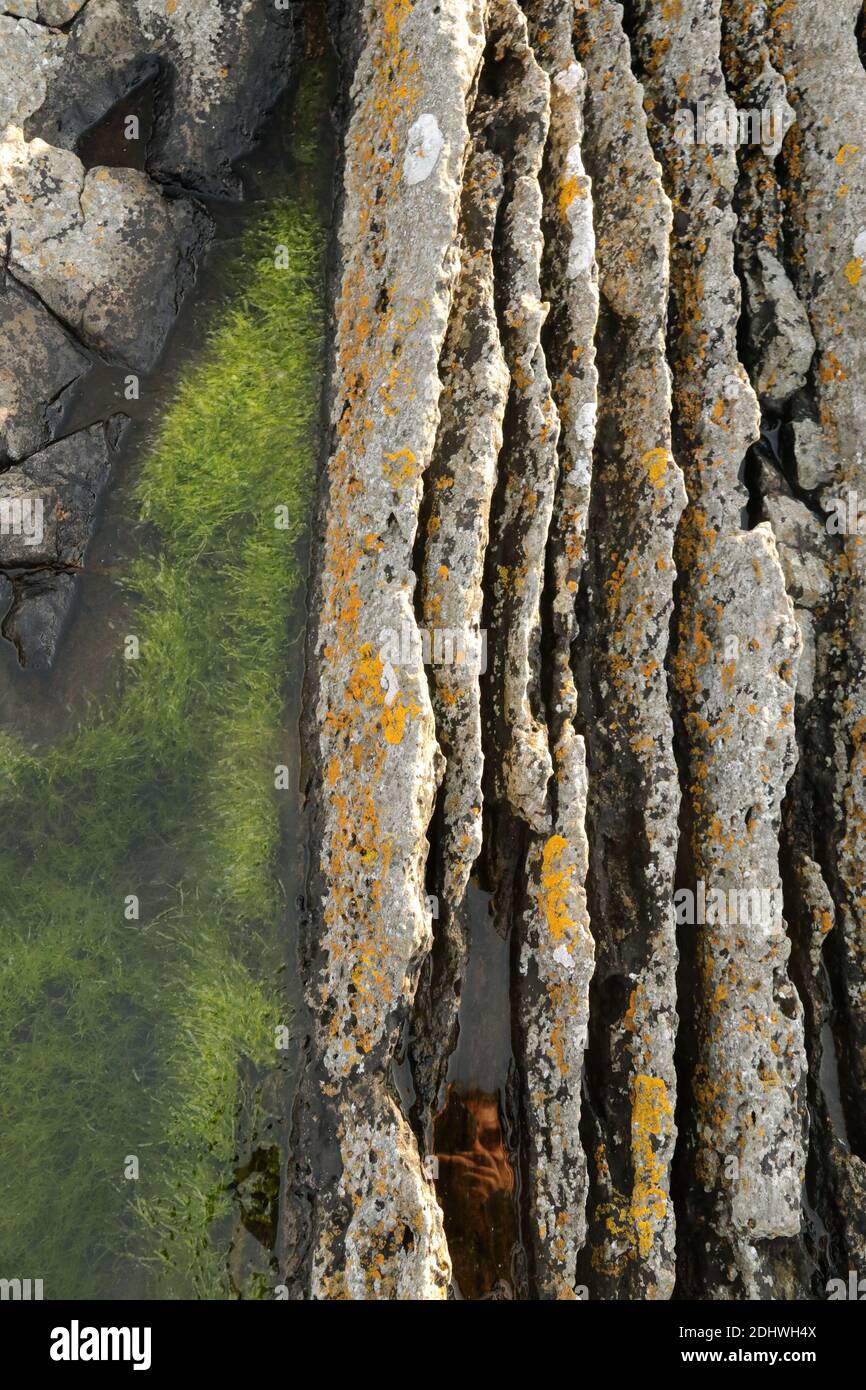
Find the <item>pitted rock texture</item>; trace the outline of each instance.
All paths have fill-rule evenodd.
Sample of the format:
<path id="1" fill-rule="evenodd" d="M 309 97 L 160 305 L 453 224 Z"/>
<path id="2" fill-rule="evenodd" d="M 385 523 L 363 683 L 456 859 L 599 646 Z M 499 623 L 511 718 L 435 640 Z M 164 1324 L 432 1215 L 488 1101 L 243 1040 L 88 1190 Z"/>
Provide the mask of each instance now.
<path id="1" fill-rule="evenodd" d="M 6 15 L 0 15 L 0 61 L 4 75 L 3 89 L 0 93 L 0 132 L 9 124 L 22 125 L 25 119 L 41 106 L 45 99 L 50 72 L 61 64 L 65 47 L 65 38 L 25 19 L 18 21 Z"/>
<path id="2" fill-rule="evenodd" d="M 237 195 L 241 188 L 231 162 L 248 147 L 267 112 L 286 85 L 298 6 L 294 3 L 262 4 L 255 0 L 89 0 L 81 7 L 72 0 L 46 0 L 39 15 L 48 23 L 70 23 L 58 40 L 61 57 L 42 78 L 41 100 L 30 105 L 28 136 L 38 135 L 53 144 L 72 149 L 81 134 L 141 82 L 159 77 L 155 126 L 149 146 L 147 169 L 154 177 L 217 196 Z"/>
<path id="3" fill-rule="evenodd" d="M 152 367 L 176 313 L 178 301 L 192 277 L 192 262 L 207 236 L 210 220 L 192 204 L 167 200 L 139 171 L 101 168 L 86 171 L 74 154 L 47 146 L 42 141 L 25 142 L 20 131 L 10 127 L 0 148 L 0 233 L 8 244 L 8 271 L 28 287 L 87 345 L 107 358 L 143 372 Z M 146 313 L 130 314 L 130 305 L 140 305 Z"/>
<path id="4" fill-rule="evenodd" d="M 492 0 L 469 7 L 394 0 L 354 16 L 331 6 L 347 65 L 360 58 L 348 124 L 333 396 L 334 442 L 323 501 L 308 718 L 320 741 L 309 779 L 316 851 L 302 961 L 316 1030 L 297 1110 L 296 1151 L 324 1119 L 341 1200 L 317 1174 L 318 1160 L 296 1157 L 281 1257 L 301 1297 L 410 1297 L 405 1261 L 388 1242 L 407 1200 L 405 1163 L 444 1205 L 444 1230 L 477 1221 L 477 1262 L 464 1284 L 490 1298 L 817 1298 L 864 1253 L 864 749 L 863 476 L 866 229 L 862 174 L 866 72 L 856 49 L 860 1 L 764 0 Z M 447 1255 L 427 1204 L 406 1224 L 415 1295 L 443 1297 Z M 509 1008 L 470 984 L 490 949 L 467 902 L 489 893 L 491 929 L 509 941 Z M 502 1122 L 493 1139 L 477 1132 L 436 1182 L 442 1119 L 462 1084 L 464 1112 Z M 465 1087 L 472 1057 L 499 1022 L 512 1037 L 495 1093 Z M 510 1210 L 517 1235 L 504 1281 L 482 1228 Z M 367 1125 L 404 1157 L 361 1161 L 351 1136 Z M 416 188 L 435 200 L 405 238 L 403 216 Z M 468 1241 L 461 1229 L 450 1278 L 459 1298 Z M 375 1171 L 385 1176 L 372 1227 L 368 1194 Z M 465 659 L 448 659 L 461 625 Z"/>
<path id="5" fill-rule="evenodd" d="M 345 208 L 340 236 L 343 267 L 337 308 L 333 430 L 322 552 L 321 603 L 316 630 L 318 759 L 331 794 L 321 800 L 314 848 L 322 904 L 305 947 L 307 999 L 314 1022 L 313 1053 L 298 1102 L 296 1164 L 291 1186 L 308 1235 L 289 1258 L 312 1298 L 359 1297 L 358 1270 L 373 1271 L 386 1297 L 445 1297 L 450 1269 L 438 1206 L 409 1125 L 391 1101 L 391 1062 L 431 940 L 431 915 L 424 891 L 426 836 L 441 768 L 427 679 L 419 657 L 412 563 L 424 474 L 431 460 L 439 418 L 440 379 L 437 371 L 459 268 L 456 240 L 462 176 L 469 138 L 467 106 L 483 48 L 482 4 L 447 0 L 433 7 L 390 0 L 365 8 L 366 39 L 354 81 L 345 160 Z M 338 1191 L 308 1188 L 303 1141 L 316 1114 L 320 1145 L 331 1140 L 343 1172 Z M 382 1162 L 369 1140 L 371 1122 L 379 1132 L 387 1111 L 393 1113 Z M 439 133 L 423 159 L 417 146 L 434 128 L 420 117 L 431 116 Z M 394 664 L 393 642 L 406 631 L 408 652 Z"/>

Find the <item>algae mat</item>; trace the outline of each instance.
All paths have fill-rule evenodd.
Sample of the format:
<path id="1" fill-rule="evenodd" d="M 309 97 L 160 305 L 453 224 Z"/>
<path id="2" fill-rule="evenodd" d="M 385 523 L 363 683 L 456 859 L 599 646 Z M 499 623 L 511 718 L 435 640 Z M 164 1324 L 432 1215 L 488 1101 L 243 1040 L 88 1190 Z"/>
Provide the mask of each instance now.
<path id="1" fill-rule="evenodd" d="M 315 197 L 302 191 L 272 203 L 243 238 L 237 284 L 196 364 L 185 376 L 140 471 L 135 506 L 160 536 L 156 555 L 139 558 L 124 579 L 136 601 L 122 692 L 81 729 L 42 749 L 4 733 L 0 747 L 0 810 L 5 828 L 0 854 L 0 1041 L 3 1083 L 0 1099 L 0 1263 L 5 1270 L 38 1271 L 48 1297 L 226 1297 L 237 1291 L 229 1261 L 238 1204 L 233 1202 L 238 1122 L 258 1105 L 261 1077 L 282 1066 L 290 1012 L 283 982 L 285 905 L 281 879 L 280 749 L 289 663 L 290 622 L 297 626 L 302 575 L 299 547 L 309 516 L 322 363 L 323 219 Z M 321 97 L 309 75 L 301 104 L 313 118 Z M 309 137 L 294 152 L 300 164 L 317 156 Z"/>

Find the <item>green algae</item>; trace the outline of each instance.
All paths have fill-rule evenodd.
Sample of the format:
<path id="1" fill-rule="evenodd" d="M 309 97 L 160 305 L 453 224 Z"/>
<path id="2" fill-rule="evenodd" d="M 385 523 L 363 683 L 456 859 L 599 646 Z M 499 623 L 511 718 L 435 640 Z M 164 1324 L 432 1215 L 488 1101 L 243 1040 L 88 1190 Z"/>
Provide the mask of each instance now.
<path id="1" fill-rule="evenodd" d="M 299 542 L 309 518 L 322 361 L 323 227 L 312 196 L 277 200 L 246 235 L 235 293 L 178 393 L 141 468 L 136 506 L 160 536 L 157 556 L 138 560 L 126 581 L 135 592 L 139 659 L 129 661 L 122 692 L 89 726 L 45 749 L 0 735 L 0 1163 L 0 1274 L 44 1279 L 46 1297 L 230 1297 L 227 1257 L 230 1236 L 232 1163 L 248 1068 L 274 1066 L 276 1030 L 289 1021 L 275 963 L 284 905 L 279 875 L 280 805 L 275 785 L 289 662 L 289 627 L 302 582 Z M 307 72 L 303 119 L 322 115 L 314 72 Z M 139 899 L 139 917 L 129 920 L 131 895 Z M 317 157 L 308 139 L 298 157 Z"/>

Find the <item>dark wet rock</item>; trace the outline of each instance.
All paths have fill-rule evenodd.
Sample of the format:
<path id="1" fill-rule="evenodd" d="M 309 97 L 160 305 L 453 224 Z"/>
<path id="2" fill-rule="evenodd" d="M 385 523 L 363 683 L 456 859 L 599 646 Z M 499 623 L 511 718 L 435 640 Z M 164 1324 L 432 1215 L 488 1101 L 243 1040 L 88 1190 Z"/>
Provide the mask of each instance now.
<path id="1" fill-rule="evenodd" d="M 29 124 L 27 133 L 72 150 L 81 133 L 104 116 L 113 105 L 144 80 L 160 76 L 157 118 L 148 153 L 148 169 L 155 176 L 212 195 L 238 194 L 241 186 L 230 165 L 251 143 L 263 117 L 287 84 L 293 37 L 293 10 L 251 0 L 237 0 L 230 5 L 208 0 L 90 0 L 69 29 L 65 58 L 47 84 L 47 97 Z"/>
<path id="2" fill-rule="evenodd" d="M 156 78 L 160 71 L 159 58 L 144 41 L 134 5 L 125 0 L 90 0 L 68 32 L 63 62 L 51 73 L 44 99 L 26 127 L 28 138 L 38 136 L 50 144 L 72 150 L 81 133 L 98 121 L 125 95 L 148 78 Z"/>
<path id="3" fill-rule="evenodd" d="M 41 572 L 20 580 L 15 587 L 15 601 L 2 626 L 3 635 L 15 645 L 21 664 L 32 671 L 49 671 L 53 664 L 75 601 L 77 581 L 73 574 Z"/>
<path id="4" fill-rule="evenodd" d="M 76 567 L 81 565 L 90 536 L 98 500 L 109 475 L 112 456 L 122 431 L 122 423 L 116 419 L 107 426 L 97 425 L 69 436 L 0 474 L 0 502 L 28 496 L 42 501 L 43 522 L 41 540 L 31 546 L 28 535 L 0 538 L 0 564 L 7 568 L 28 563 L 41 566 Z"/>
<path id="5" fill-rule="evenodd" d="M 0 625 L 5 617 L 12 602 L 14 594 L 14 587 L 11 580 L 6 576 L 0 573 Z"/>
<path id="6" fill-rule="evenodd" d="M 194 272 L 194 260 L 211 230 L 210 219 L 195 203 L 166 199 L 142 173 L 131 169 L 98 168 L 87 171 L 73 153 L 23 138 L 20 131 L 10 128 L 0 148 L 0 235 L 8 238 L 8 267 L 15 277 L 30 287 L 53 313 L 65 322 L 82 341 L 109 359 L 142 371 L 152 367 Z"/>
<path id="7" fill-rule="evenodd" d="M 14 574 L 15 602 L 3 626 L 4 634 L 16 643 L 22 664 L 32 669 L 48 669 L 52 664 L 76 595 L 75 572 L 82 567 L 96 517 L 99 500 L 110 473 L 111 459 L 123 431 L 123 422 L 116 418 L 106 426 L 100 425 L 79 432 L 51 446 L 0 475 L 0 513 L 3 523 L 0 539 L 0 565 Z"/>
<path id="8" fill-rule="evenodd" d="M 52 438 L 65 392 L 89 370 L 91 360 L 33 294 L 8 276 L 0 293 L 0 461 L 21 459 L 43 448 Z"/>
<path id="9" fill-rule="evenodd" d="M 165 6 L 158 0 L 136 0 L 146 38 L 156 46 L 170 77 L 166 108 L 159 113 L 148 166 L 157 178 L 178 179 L 194 189 L 217 195 L 240 192 L 239 180 L 231 169 L 231 161 L 248 148 L 263 117 L 287 83 L 292 42 L 292 10 L 248 0 L 237 0 L 231 7 L 214 0 Z"/>

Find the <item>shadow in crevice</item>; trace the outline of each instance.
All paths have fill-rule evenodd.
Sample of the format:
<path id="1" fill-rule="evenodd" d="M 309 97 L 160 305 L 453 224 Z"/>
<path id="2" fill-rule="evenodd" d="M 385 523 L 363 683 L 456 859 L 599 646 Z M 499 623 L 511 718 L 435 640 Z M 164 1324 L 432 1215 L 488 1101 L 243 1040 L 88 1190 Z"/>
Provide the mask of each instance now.
<path id="1" fill-rule="evenodd" d="M 83 132 L 76 142 L 75 152 L 87 171 L 97 167 L 130 168 L 145 172 L 149 145 L 153 134 L 156 115 L 157 90 L 160 80 L 159 68 L 155 68 L 114 103 L 102 117 Z"/>

